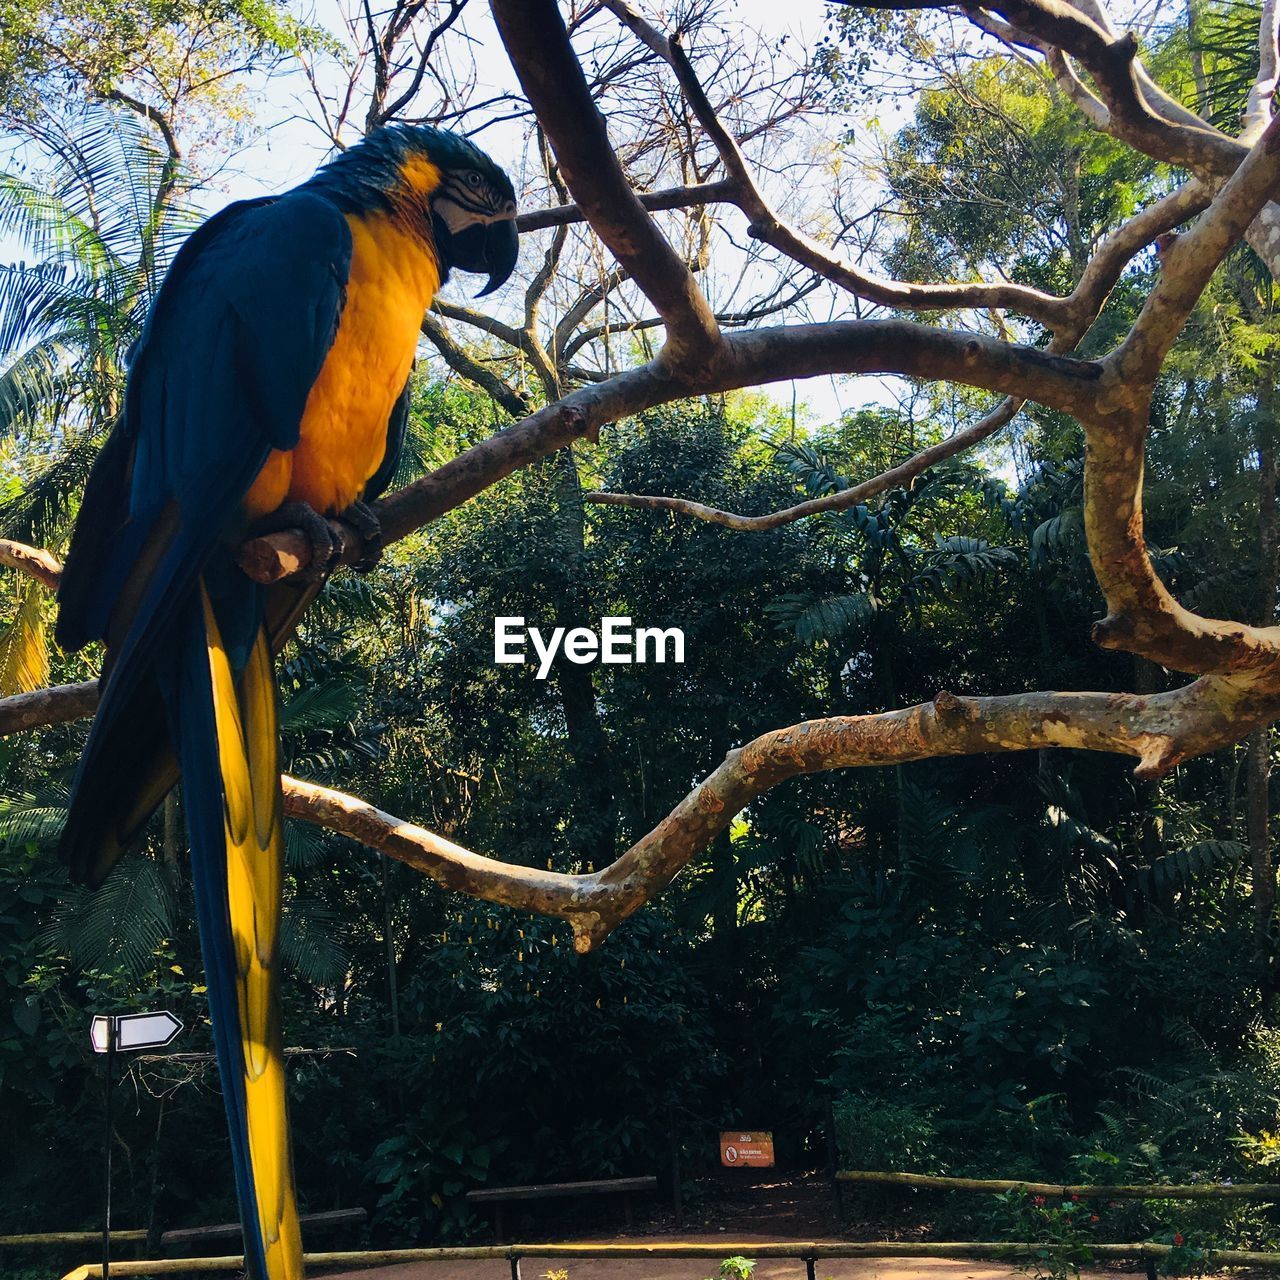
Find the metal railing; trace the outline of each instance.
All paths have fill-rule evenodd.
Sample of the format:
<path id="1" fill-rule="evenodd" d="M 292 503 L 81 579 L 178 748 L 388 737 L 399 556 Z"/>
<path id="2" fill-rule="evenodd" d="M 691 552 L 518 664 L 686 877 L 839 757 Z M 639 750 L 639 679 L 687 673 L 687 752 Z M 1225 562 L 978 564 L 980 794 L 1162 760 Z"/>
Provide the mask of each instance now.
<path id="1" fill-rule="evenodd" d="M 610 1245 L 558 1243 L 317 1253 L 304 1255 L 308 1268 L 376 1266 L 429 1261 L 506 1261 L 512 1280 L 521 1280 L 521 1262 L 525 1259 L 686 1259 L 719 1260 L 736 1253 L 758 1259 L 793 1259 L 804 1264 L 807 1280 L 816 1280 L 816 1263 L 821 1260 L 861 1258 L 939 1258 L 1009 1260 L 1034 1255 L 1050 1247 L 1038 1242 L 774 1242 L 725 1240 L 712 1243 L 642 1242 Z M 123 1278 L 242 1270 L 244 1258 L 238 1256 L 111 1263 L 111 1274 Z M 1138 1259 L 1151 1264 L 1170 1255 L 1174 1246 L 1146 1243 L 1090 1245 L 1096 1260 Z M 1213 1251 L 1210 1261 L 1213 1266 L 1253 1267 L 1280 1270 L 1280 1255 L 1242 1250 Z M 62 1280 L 94 1280 L 102 1275 L 100 1263 L 72 1269 Z"/>

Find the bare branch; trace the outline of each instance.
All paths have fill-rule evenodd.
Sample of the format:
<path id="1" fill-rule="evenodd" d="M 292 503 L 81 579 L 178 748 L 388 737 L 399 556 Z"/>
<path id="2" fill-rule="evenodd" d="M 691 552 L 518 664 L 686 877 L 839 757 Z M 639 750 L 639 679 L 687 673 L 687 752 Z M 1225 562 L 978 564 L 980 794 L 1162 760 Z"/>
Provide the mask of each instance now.
<path id="1" fill-rule="evenodd" d="M 750 220 L 750 234 L 835 284 L 868 301 L 899 309 L 930 311 L 957 308 L 1012 310 L 1037 320 L 1052 330 L 1074 330 L 1085 313 L 1091 322 L 1128 259 L 1159 232 L 1154 230 L 1145 240 L 1135 240 L 1134 232 L 1145 235 L 1150 224 L 1161 225 L 1176 209 L 1162 207 L 1113 244 L 1089 277 L 1066 299 L 1011 282 L 970 282 L 943 284 L 905 283 L 873 276 L 838 257 L 779 217 L 762 193 L 739 146 L 719 118 L 680 44 L 663 36 L 626 0 L 603 0 L 605 4 L 651 49 L 672 67 L 697 120 L 713 142 L 728 175 L 733 201 Z M 1176 206 L 1186 208 L 1172 225 L 1204 206 L 1190 192 L 1178 198 Z M 1127 251 L 1124 259 L 1116 260 L 1117 250 Z"/>
<path id="2" fill-rule="evenodd" d="M 584 502 L 634 508 L 668 510 L 740 531 L 756 532 L 767 531 L 815 514 L 848 509 L 889 489 L 908 485 L 930 468 L 975 446 L 1011 421 L 1025 402 L 1015 397 L 1009 397 L 969 427 L 930 447 L 918 452 L 902 463 L 847 489 L 762 515 L 752 516 L 733 513 L 683 498 L 593 491 L 583 493 Z"/>
<path id="3" fill-rule="evenodd" d="M 1010 396 L 976 423 L 895 466 L 848 489 L 757 517 L 733 513 L 678 497 L 589 492 L 583 498 L 593 503 L 645 509 L 664 509 L 743 531 L 763 531 L 823 512 L 846 509 L 883 492 L 908 484 L 929 468 L 977 445 L 1013 419 L 1026 400 Z M 1059 300 L 1066 315 L 1049 348 L 1054 353 L 1072 350 L 1088 330 L 1127 263 L 1156 236 L 1187 219 L 1210 203 L 1207 191 L 1195 182 L 1185 185 L 1133 217 L 1104 242 L 1087 267 L 1071 296 Z"/>
<path id="4" fill-rule="evenodd" d="M 496 402 L 513 417 L 518 417 L 528 412 L 528 402 L 495 374 L 475 360 L 462 348 L 452 340 L 442 326 L 429 315 L 423 318 L 421 331 L 432 343 L 453 370 L 482 389 Z"/>
<path id="5" fill-rule="evenodd" d="M 717 322 L 724 328 L 739 328 L 788 309 L 813 292 L 822 282 L 814 276 L 807 284 L 799 286 L 785 294 L 778 290 L 772 297 L 763 299 L 746 310 L 738 312 L 716 312 Z M 597 340 L 614 335 L 631 334 L 660 326 L 662 321 L 656 316 L 595 325 L 582 330 L 572 337 L 562 359 L 569 360 L 585 346 Z"/>
<path id="6" fill-rule="evenodd" d="M 707 204 L 732 201 L 734 194 L 733 185 L 725 181 L 715 181 L 659 190 L 655 192 L 637 193 L 636 197 L 644 209 L 653 212 L 701 206 Z M 588 218 L 578 204 L 572 203 L 519 214 L 516 220 L 517 229 L 522 234 L 555 226 L 584 222 Z"/>
<path id="7" fill-rule="evenodd" d="M 615 266 L 598 281 L 583 288 L 577 299 L 564 311 L 556 325 L 552 340 L 552 358 L 558 363 L 569 359 L 583 343 L 572 343 L 574 333 L 596 307 L 607 298 L 611 291 L 618 287 L 625 276 L 621 269 Z"/>
<path id="8" fill-rule="evenodd" d="M 1061 50 L 1052 47 L 1047 54 L 1047 63 L 1059 86 L 1067 96 L 1093 125 L 1103 131 L 1110 131 L 1110 114 L 1105 105 L 1081 81 L 1069 59 Z"/>
<path id="9" fill-rule="evenodd" d="M 710 366 L 720 354 L 719 332 L 710 308 L 686 263 L 663 237 L 631 187 L 608 140 L 607 129 L 570 44 L 558 6 L 551 0 L 493 0 L 492 10 L 511 62 L 554 152 L 562 176 L 595 231 L 662 316 L 668 330 L 662 361 L 671 368 Z"/>
<path id="10" fill-rule="evenodd" d="M 437 42 L 459 18 L 469 0 L 449 0 L 449 12 L 432 30 L 424 43 L 413 79 L 407 89 L 389 106 L 379 112 L 376 124 L 382 124 L 393 119 L 412 102 L 421 86 L 430 61 L 431 55 Z"/>
<path id="11" fill-rule="evenodd" d="M 868 320 L 771 327 L 722 336 L 722 356 L 715 366 L 696 374 L 675 374 L 660 360 L 590 386 L 581 387 L 458 456 L 441 468 L 376 505 L 386 542 L 393 542 L 466 501 L 493 483 L 581 437 L 595 438 L 601 426 L 619 418 L 683 398 L 783 380 L 837 373 L 886 373 L 948 380 L 1033 400 L 1081 416 L 1093 403 L 1100 366 L 971 333 L 894 320 Z M 311 544 L 299 529 L 252 539 L 240 547 L 239 562 L 249 576 L 265 584 L 289 576 L 308 564 Z M 364 555 L 361 538 L 348 525 L 331 523 L 343 546 L 342 562 L 353 563 Z"/>
<path id="12" fill-rule="evenodd" d="M 664 887 L 753 800 L 791 777 L 841 768 L 879 766 L 945 756 L 1028 750 L 1051 746 L 1123 753 L 1138 758 L 1137 775 L 1158 778 L 1183 760 L 1229 743 L 1280 713 L 1280 697 L 1263 694 L 1247 680 L 1204 678 L 1179 690 L 1152 696 L 1105 693 L 1029 693 L 998 697 L 962 698 L 943 692 L 928 703 L 886 713 L 815 720 L 769 732 L 736 749 L 667 816 L 608 867 L 590 874 L 567 875 L 499 862 L 477 854 L 355 798 L 295 778 L 283 778 L 286 814 L 347 836 L 419 869 L 447 888 L 524 910 L 568 919 L 579 951 L 588 951 Z M 74 719 L 92 712 L 97 686 L 90 684 L 0 700 L 0 733 Z M 42 720 L 34 720 L 31 700 L 38 698 Z"/>

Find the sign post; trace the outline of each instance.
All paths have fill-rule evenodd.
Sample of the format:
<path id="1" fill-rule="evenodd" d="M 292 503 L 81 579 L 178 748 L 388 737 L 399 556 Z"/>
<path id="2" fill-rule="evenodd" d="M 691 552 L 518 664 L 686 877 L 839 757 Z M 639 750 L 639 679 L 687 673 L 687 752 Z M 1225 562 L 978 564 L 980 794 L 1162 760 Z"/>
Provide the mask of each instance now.
<path id="1" fill-rule="evenodd" d="M 104 1103 L 105 1125 L 104 1150 L 104 1203 L 102 1245 L 102 1280 L 109 1280 L 112 1171 L 112 1134 L 113 1130 L 114 1060 L 116 1049 L 116 1036 L 114 1026 L 110 1025 L 112 1020 L 108 1020 L 107 1045 L 104 1057 Z"/>
<path id="2" fill-rule="evenodd" d="M 171 1043 L 183 1029 L 183 1023 L 168 1011 L 115 1015 L 96 1015 L 91 1018 L 90 1035 L 93 1051 L 104 1058 L 104 1103 L 105 1125 L 104 1160 L 104 1201 L 102 1243 L 102 1280 L 109 1280 L 112 1179 L 112 1151 L 114 1076 L 114 1061 L 116 1052 L 162 1047 Z"/>

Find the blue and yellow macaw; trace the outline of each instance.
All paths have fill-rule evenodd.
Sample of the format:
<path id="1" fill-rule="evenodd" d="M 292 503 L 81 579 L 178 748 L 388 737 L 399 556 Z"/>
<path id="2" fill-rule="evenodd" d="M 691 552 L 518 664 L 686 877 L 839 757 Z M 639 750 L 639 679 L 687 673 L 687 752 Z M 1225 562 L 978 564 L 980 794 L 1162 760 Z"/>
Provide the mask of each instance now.
<path id="1" fill-rule="evenodd" d="M 283 868 L 282 807 L 273 659 L 335 560 L 334 541 L 324 517 L 348 516 L 372 540 L 378 531 L 364 502 L 382 491 L 395 469 L 406 422 L 408 380 L 424 313 L 451 269 L 488 274 L 487 293 L 509 277 L 517 258 L 514 190 L 506 174 L 465 138 L 430 128 L 397 126 L 374 133 L 284 195 L 233 204 L 196 230 L 177 254 L 147 319 L 129 370 L 124 410 L 89 479 L 60 588 L 57 639 L 69 651 L 97 639 L 106 643 L 101 702 L 76 776 L 62 848 L 76 878 L 99 884 L 181 775 L 202 950 L 250 1280 L 292 1280 L 303 1273 L 286 1112 L 280 1016 L 278 946 Z M 235 567 L 235 547 L 253 531 L 299 525 L 312 534 L 314 568 L 306 581 L 262 588 Z"/>

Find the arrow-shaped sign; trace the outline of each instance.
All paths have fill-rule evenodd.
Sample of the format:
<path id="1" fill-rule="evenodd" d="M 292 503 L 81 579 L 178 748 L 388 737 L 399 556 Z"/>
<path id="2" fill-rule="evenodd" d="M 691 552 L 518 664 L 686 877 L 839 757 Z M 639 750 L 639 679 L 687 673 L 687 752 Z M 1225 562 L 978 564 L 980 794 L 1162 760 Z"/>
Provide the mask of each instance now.
<path id="1" fill-rule="evenodd" d="M 91 1039 L 95 1053 L 106 1053 L 111 1049 L 122 1051 L 164 1047 L 171 1043 L 183 1029 L 183 1023 L 169 1011 L 117 1015 L 98 1015 L 91 1019 Z"/>

